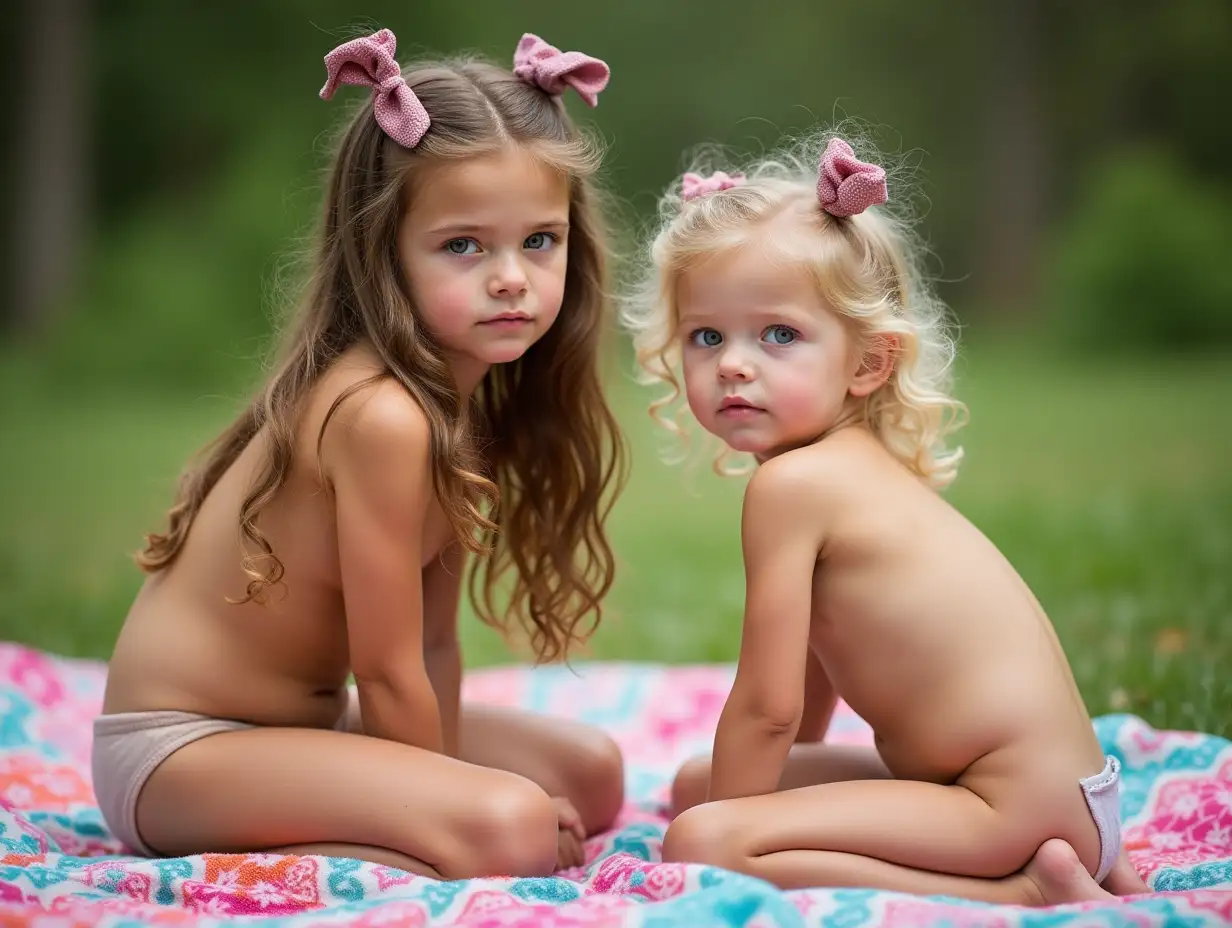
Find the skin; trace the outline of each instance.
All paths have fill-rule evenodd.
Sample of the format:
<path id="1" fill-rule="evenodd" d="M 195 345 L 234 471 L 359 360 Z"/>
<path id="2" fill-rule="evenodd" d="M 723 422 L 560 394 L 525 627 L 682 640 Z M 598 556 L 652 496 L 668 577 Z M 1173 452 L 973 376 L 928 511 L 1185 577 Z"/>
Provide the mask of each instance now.
<path id="1" fill-rule="evenodd" d="M 858 416 L 861 400 L 884 386 L 893 370 L 893 340 L 859 344 L 850 326 L 826 305 L 804 268 L 753 242 L 687 271 L 677 291 L 685 386 L 691 411 L 705 428 L 760 462 L 745 492 L 742 529 L 747 591 L 738 670 L 716 732 L 713 757 L 692 759 L 680 772 L 673 787 L 674 820 L 664 838 L 664 860 L 704 862 L 744 872 L 784 887 L 858 886 L 1037 906 L 1147 890 L 1123 854 L 1102 889 L 1092 877 L 1099 860 L 1099 835 L 1078 781 L 1103 770 L 1105 759 L 1053 628 L 1030 590 L 989 540 L 889 452 Z M 853 749 L 819 744 L 840 695 L 874 728 L 875 749 Z"/>
<path id="2" fill-rule="evenodd" d="M 252 729 L 209 736 L 174 752 L 150 777 L 137 802 L 137 825 L 144 840 L 163 855 L 268 850 L 356 857 L 447 880 L 494 874 L 541 875 L 582 862 L 581 840 L 611 825 L 623 802 L 623 770 L 619 748 L 598 730 L 509 710 L 460 705 L 461 662 L 456 628 L 463 557 L 432 486 L 427 418 L 401 386 L 388 378 L 360 391 L 340 405 L 317 458 L 316 437 L 331 402 L 347 387 L 383 370 L 372 346 L 361 342 L 342 354 L 305 402 L 289 479 L 261 518 L 261 526 L 286 567 L 285 580 L 266 604 L 226 602 L 244 595 L 237 513 L 268 443 L 263 431 L 256 436 L 208 495 L 177 562 L 147 580 L 131 608 L 110 664 L 104 713 L 173 709 L 253 723 Z M 461 391 L 472 392 L 490 366 L 517 359 L 554 324 L 564 289 L 569 202 L 566 180 L 517 149 L 428 168 L 400 227 L 398 249 L 422 321 L 442 344 Z M 357 698 L 348 699 L 347 677 L 354 672 Z M 346 713 L 349 731 L 332 730 Z"/>

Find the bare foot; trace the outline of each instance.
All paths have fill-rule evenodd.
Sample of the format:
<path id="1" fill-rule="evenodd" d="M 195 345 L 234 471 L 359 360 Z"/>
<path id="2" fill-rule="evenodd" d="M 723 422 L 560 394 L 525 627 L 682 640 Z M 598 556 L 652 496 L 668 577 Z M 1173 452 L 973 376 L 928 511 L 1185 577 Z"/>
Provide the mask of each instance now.
<path id="1" fill-rule="evenodd" d="M 1122 849 L 1116 862 L 1101 885 L 1106 890 L 1117 896 L 1126 896 L 1151 893 L 1151 889 L 1138 873 L 1130 861 L 1126 850 Z"/>
<path id="2" fill-rule="evenodd" d="M 1045 842 L 1024 869 L 1023 874 L 1038 893 L 1040 906 L 1048 906 L 1087 901 L 1109 901 L 1116 898 L 1113 894 L 1101 888 L 1082 864 L 1073 848 L 1065 841 L 1053 838 Z"/>

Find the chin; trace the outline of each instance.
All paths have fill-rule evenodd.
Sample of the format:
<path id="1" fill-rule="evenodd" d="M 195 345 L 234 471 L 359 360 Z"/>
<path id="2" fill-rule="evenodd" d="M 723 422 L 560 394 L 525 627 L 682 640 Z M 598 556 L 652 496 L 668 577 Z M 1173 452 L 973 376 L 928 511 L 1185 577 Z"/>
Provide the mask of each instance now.
<path id="1" fill-rule="evenodd" d="M 510 345 L 494 346 L 483 353 L 482 361 L 491 365 L 496 365 L 514 362 L 522 357 L 532 345 L 526 344 Z"/>
<path id="2" fill-rule="evenodd" d="M 776 446 L 774 444 L 756 436 L 735 434 L 730 436 L 721 436 L 727 445 L 734 451 L 743 453 L 756 454 L 764 453 Z"/>

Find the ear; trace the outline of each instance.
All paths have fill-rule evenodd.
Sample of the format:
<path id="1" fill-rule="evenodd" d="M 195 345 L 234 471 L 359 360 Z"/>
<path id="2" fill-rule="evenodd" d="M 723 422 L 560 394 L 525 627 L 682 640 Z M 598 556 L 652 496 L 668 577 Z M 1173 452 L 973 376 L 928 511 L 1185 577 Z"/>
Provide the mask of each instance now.
<path id="1" fill-rule="evenodd" d="M 866 347 L 859 366 L 849 383 L 848 391 L 851 396 L 861 397 L 871 395 L 887 381 L 893 372 L 900 349 L 899 336 L 892 334 L 882 334 L 874 337 Z"/>

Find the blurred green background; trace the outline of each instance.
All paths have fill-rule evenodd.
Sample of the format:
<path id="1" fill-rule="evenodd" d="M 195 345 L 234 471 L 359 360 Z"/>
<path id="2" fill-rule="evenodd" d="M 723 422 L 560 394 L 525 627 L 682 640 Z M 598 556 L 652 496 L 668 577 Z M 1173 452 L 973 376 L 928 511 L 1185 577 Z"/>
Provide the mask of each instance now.
<path id="1" fill-rule="evenodd" d="M 286 0 L 208 4 L 124 0 L 22 0 L 0 26 L 12 104 L 3 132 L 7 299 L 0 302 L 0 637 L 68 654 L 105 658 L 141 577 L 128 556 L 161 521 L 183 461 L 226 423 L 255 384 L 291 253 L 310 227 L 324 163 L 324 137 L 346 106 L 319 100 L 325 52 L 358 29 L 393 28 L 402 58 L 471 48 L 507 62 L 523 30 L 608 60 L 614 76 L 596 111 L 567 104 L 611 143 L 606 180 L 625 206 L 617 221 L 625 249 L 692 145 L 715 141 L 751 153 L 818 122 L 854 116 L 877 129 L 879 141 L 916 164 L 940 289 L 964 324 L 958 392 L 971 408 L 963 470 L 949 497 L 1013 559 L 1056 622 L 1092 712 L 1133 711 L 1158 726 L 1232 733 L 1232 413 L 1232 168 L 1224 94 L 1232 82 L 1232 3 L 1184 2 L 803 2 L 541 3 L 341 2 Z M 612 520 L 621 569 L 609 612 L 586 653 L 593 658 L 682 662 L 732 660 L 737 652 L 743 588 L 739 551 L 740 482 L 660 463 L 667 441 L 645 414 L 651 395 L 632 383 L 628 347 L 619 347 L 609 387 L 635 451 L 632 481 Z M 472 667 L 512 659 L 497 636 L 468 618 L 464 640 Z"/>

